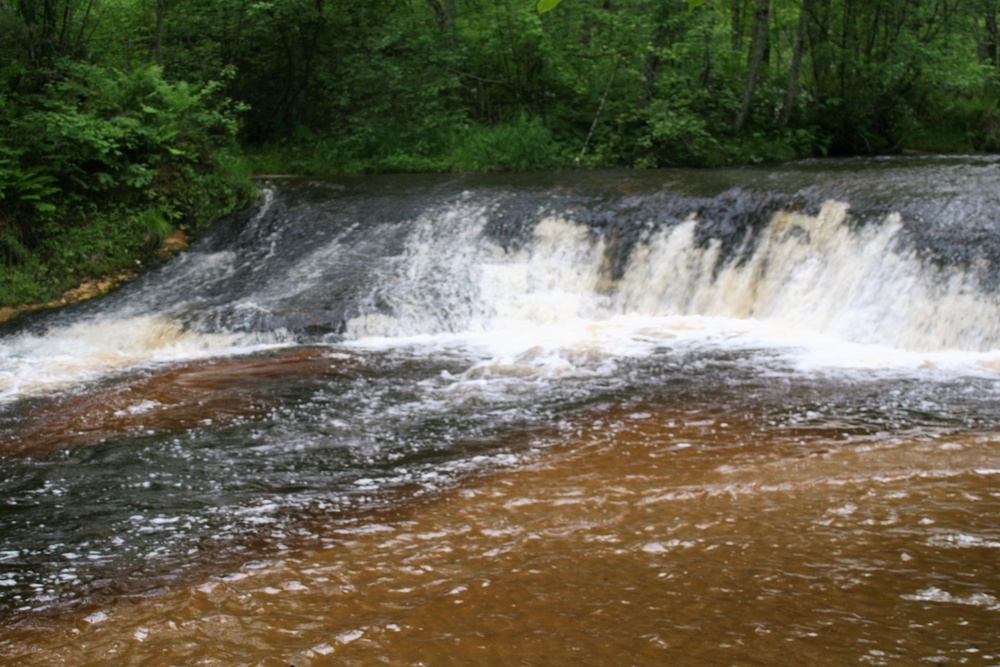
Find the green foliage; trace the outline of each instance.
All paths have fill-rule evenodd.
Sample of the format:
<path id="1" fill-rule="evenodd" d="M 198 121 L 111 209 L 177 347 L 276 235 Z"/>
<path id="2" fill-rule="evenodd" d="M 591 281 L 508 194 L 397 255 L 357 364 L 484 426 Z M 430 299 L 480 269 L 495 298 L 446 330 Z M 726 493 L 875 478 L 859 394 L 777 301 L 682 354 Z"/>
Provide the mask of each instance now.
<path id="1" fill-rule="evenodd" d="M 328 176 L 342 174 L 421 172 L 436 171 L 470 171 L 493 172 L 537 170 L 556 168 L 569 162 L 571 152 L 556 142 L 551 131 L 538 119 L 525 114 L 509 122 L 496 125 L 468 124 L 453 129 L 444 145 L 413 146 L 398 142 L 388 142 L 383 150 L 373 154 L 359 153 L 357 144 L 350 140 L 339 141 L 334 137 L 317 138 L 314 142 L 296 142 L 292 144 L 264 146 L 251 150 L 248 156 L 255 172 L 263 174 L 297 174 L 315 176 Z"/>
<path id="2" fill-rule="evenodd" d="M 16 191 L 24 201 L 29 184 L 36 213 L 41 201 L 66 213 L 87 212 L 91 206 L 157 204 L 173 216 L 183 216 L 189 212 L 173 198 L 181 179 L 197 178 L 215 168 L 214 151 L 232 146 L 237 127 L 229 101 L 214 98 L 219 85 L 210 83 L 198 90 L 186 84 L 169 84 L 155 67 L 142 68 L 127 74 L 89 64 L 68 63 L 57 80 L 47 85 L 39 95 L 21 96 L 8 119 L 5 134 L 13 140 L 6 157 L 11 170 L 22 174 Z"/>
<path id="3" fill-rule="evenodd" d="M 146 66 L 126 73 L 84 62 L 65 61 L 47 75 L 49 80 L 38 93 L 11 96 L 4 101 L 4 116 L 0 128 L 0 248 L 6 288 L 0 295 L 0 304 L 20 300 L 34 282 L 38 298 L 87 276 L 122 268 L 149 254 L 180 221 L 196 227 L 246 202 L 253 192 L 246 172 L 240 173 L 225 152 L 233 148 L 236 130 L 235 108 L 219 94 L 220 85 L 212 82 L 199 87 L 165 81 L 158 68 Z"/>
<path id="4" fill-rule="evenodd" d="M 701 1 L 617 0 L 613 3 L 526 3 L 520 0 L 429 0 L 425 3 L 388 3 L 375 13 L 358 0 L 343 0 L 335 13 L 329 3 L 289 0 L 243 14 L 240 33 L 252 46 L 232 48 L 244 92 L 236 93 L 251 103 L 246 140 L 266 144 L 272 165 L 315 173 L 460 169 L 518 169 L 552 165 L 653 167 L 755 163 L 814 155 L 892 152 L 932 144 L 941 150 L 987 150 L 996 144 L 996 67 L 983 59 L 987 3 L 969 4 L 916 0 L 904 6 L 891 0 L 770 0 L 768 45 L 743 124 L 734 131 L 748 80 L 757 0 Z"/>
<path id="5" fill-rule="evenodd" d="M 23 264 L 14 269 L 6 269 L 0 273 L 0 307 L 11 306 L 33 303 L 43 303 L 53 300 L 60 295 L 60 291 L 53 283 L 50 277 L 45 273 L 44 266 Z"/>
<path id="6" fill-rule="evenodd" d="M 455 171 L 522 171 L 552 168 L 568 162 L 569 152 L 560 149 L 548 128 L 538 118 L 522 115 L 511 122 L 490 126 L 473 125 L 463 128 L 458 134 L 447 160 L 448 167 Z"/>

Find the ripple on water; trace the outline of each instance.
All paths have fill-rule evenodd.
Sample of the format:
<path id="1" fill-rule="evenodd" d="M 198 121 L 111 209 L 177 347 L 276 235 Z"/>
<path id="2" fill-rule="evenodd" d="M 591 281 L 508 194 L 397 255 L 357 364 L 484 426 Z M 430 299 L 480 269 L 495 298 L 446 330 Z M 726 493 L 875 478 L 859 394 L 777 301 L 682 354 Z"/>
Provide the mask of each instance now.
<path id="1" fill-rule="evenodd" d="M 151 654 L 224 665 L 236 660 L 265 665 L 369 664 L 378 658 L 396 664 L 583 662 L 614 665 L 627 647 L 632 664 L 698 664 L 755 660 L 832 665 L 849 663 L 894 664 L 930 656 L 967 664 L 989 664 L 995 657 L 996 578 L 994 552 L 1000 539 L 990 518 L 1000 507 L 981 463 L 998 455 L 993 438 L 952 433 L 953 448 L 925 447 L 921 440 L 855 448 L 828 441 L 826 454 L 804 458 L 763 446 L 751 457 L 743 426 L 727 416 L 724 430 L 701 418 L 681 427 L 676 412 L 649 407 L 641 412 L 598 412 L 576 422 L 561 446 L 507 471 L 484 477 L 377 519 L 323 529 L 315 546 L 289 548 L 278 558 L 255 561 L 233 571 L 135 601 L 87 612 L 70 648 L 59 622 L 46 634 L 8 632 L 5 641 L 27 642 L 51 664 L 83 664 L 113 644 L 122 665 L 139 664 Z M 741 443 L 743 475 L 755 467 L 761 484 L 732 484 L 733 472 L 719 469 L 720 447 Z M 649 450 L 665 450 L 676 437 L 694 446 L 652 459 Z M 975 513 L 969 512 L 967 497 L 979 498 Z"/>

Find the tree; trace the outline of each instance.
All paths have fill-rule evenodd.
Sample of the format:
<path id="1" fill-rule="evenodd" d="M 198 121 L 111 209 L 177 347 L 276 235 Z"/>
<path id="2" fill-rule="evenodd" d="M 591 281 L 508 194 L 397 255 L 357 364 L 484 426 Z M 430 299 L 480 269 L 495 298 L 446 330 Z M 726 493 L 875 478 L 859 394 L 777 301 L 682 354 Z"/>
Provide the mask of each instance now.
<path id="1" fill-rule="evenodd" d="M 798 25 L 788 77 L 788 84 L 781 110 L 780 121 L 780 127 L 787 127 L 798 94 L 801 66 L 805 51 L 807 32 L 811 8 L 811 0 L 801 0 Z"/>
<path id="2" fill-rule="evenodd" d="M 735 132 L 741 132 L 749 116 L 752 100 L 762 69 L 765 64 L 769 45 L 770 13 L 770 0 L 756 0 L 754 19 L 754 26 L 749 59 L 749 72 L 744 89 L 741 106 L 734 124 Z"/>

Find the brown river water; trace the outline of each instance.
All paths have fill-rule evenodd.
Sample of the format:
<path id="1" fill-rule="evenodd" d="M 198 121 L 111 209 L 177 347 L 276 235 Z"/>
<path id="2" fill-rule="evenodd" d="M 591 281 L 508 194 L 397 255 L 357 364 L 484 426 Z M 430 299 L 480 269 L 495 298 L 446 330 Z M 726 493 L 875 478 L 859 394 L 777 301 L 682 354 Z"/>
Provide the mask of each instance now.
<path id="1" fill-rule="evenodd" d="M 493 185 L 414 180 L 273 187 L 260 213 L 222 225 L 158 273 L 97 304 L 12 325 L 0 338 L 0 665 L 263 665 L 1000 665 L 1000 339 L 990 239 L 994 200 L 972 197 L 956 215 L 954 190 L 1000 182 L 1000 163 L 974 161 L 857 165 L 770 186 L 798 197 L 789 202 L 751 197 L 781 173 L 719 174 L 714 191 L 670 195 L 698 174 L 620 175 L 624 201 L 593 184 Z M 943 184 L 938 195 L 883 209 L 883 199 L 926 181 Z M 825 198 L 856 196 L 853 179 L 883 183 L 854 212 Z M 917 210 L 942 216 L 939 226 L 911 226 Z M 841 190 L 815 195 L 813 183 L 833 180 Z M 537 207 L 555 196 L 568 197 L 553 211 Z"/>
<path id="2" fill-rule="evenodd" d="M 1000 655 L 998 580 L 1000 443 L 995 433 L 956 432 L 944 437 L 917 434 L 853 436 L 819 424 L 800 431 L 767 427 L 761 416 L 643 404 L 591 413 L 564 427 L 553 448 L 517 469 L 489 475 L 410 506 L 332 526 L 318 534 L 316 544 L 287 549 L 234 569 L 195 577 L 151 594 L 24 624 L 0 633 L 7 664 L 67 665 L 586 664 L 998 664 Z"/>

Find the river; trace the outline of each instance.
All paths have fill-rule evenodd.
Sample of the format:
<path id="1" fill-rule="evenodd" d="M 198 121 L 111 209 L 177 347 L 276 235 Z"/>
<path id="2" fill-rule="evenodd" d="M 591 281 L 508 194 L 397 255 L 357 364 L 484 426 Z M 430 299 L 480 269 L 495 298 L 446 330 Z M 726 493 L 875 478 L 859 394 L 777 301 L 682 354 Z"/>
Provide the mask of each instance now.
<path id="1" fill-rule="evenodd" d="M 108 296 L 0 327 L 0 665 L 296 665 L 1000 665 L 1000 157 L 918 157 L 808 161 L 764 169 L 263 180 L 259 205 L 217 223 L 177 258 Z"/>

